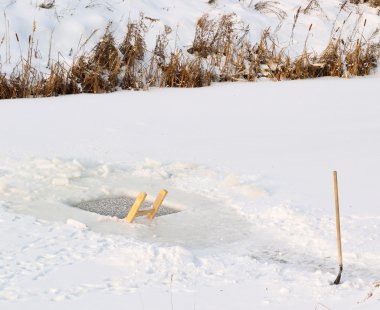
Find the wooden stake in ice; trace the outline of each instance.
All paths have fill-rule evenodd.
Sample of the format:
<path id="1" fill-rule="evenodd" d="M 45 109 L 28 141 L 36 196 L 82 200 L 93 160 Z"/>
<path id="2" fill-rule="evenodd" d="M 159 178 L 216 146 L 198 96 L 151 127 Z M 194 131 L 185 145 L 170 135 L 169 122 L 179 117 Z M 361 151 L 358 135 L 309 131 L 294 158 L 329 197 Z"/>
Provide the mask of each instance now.
<path id="1" fill-rule="evenodd" d="M 132 223 L 137 215 L 139 209 L 143 203 L 147 195 L 145 192 L 141 192 L 137 197 L 133 205 L 126 218 L 125 219 L 127 222 Z"/>
<path id="2" fill-rule="evenodd" d="M 336 285 L 340 284 L 341 275 L 343 270 L 342 250 L 341 241 L 340 221 L 339 202 L 338 193 L 338 189 L 337 172 L 333 170 L 334 184 L 335 203 L 336 219 L 337 239 L 338 253 L 339 273 L 336 279 L 336 280 L 332 283 Z"/>
<path id="3" fill-rule="evenodd" d="M 161 189 L 156 198 L 156 199 L 153 204 L 153 207 L 150 213 L 148 213 L 147 217 L 151 220 L 153 219 L 158 211 L 158 210 L 162 204 L 168 192 L 166 190 L 162 189 Z"/>

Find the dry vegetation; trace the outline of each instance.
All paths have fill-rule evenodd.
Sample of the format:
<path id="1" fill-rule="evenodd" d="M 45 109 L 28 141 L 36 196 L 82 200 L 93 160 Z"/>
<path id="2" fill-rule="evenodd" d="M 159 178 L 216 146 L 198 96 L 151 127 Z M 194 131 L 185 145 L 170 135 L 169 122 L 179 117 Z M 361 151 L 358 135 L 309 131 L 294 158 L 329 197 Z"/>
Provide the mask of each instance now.
<path id="1" fill-rule="evenodd" d="M 366 3 L 373 7 L 378 8 L 380 8 L 380 0 L 350 0 L 350 2 L 355 4 Z"/>
<path id="2" fill-rule="evenodd" d="M 121 43 L 116 42 L 110 30 L 111 24 L 107 27 L 102 38 L 92 51 L 79 57 L 69 67 L 59 61 L 50 61 L 50 74 L 44 74 L 35 69 L 32 62 L 37 52 L 33 39 L 35 26 L 29 39 L 29 51 L 26 59 L 21 58 L 19 64 L 10 75 L 0 74 L 0 99 L 46 96 L 54 96 L 65 94 L 110 92 L 119 89 L 146 89 L 150 87 L 200 87 L 209 85 L 214 81 L 233 81 L 242 80 L 253 81 L 259 78 L 266 78 L 275 80 L 312 78 L 326 76 L 345 77 L 367 75 L 377 64 L 380 46 L 371 42 L 371 37 L 367 40 L 343 41 L 339 34 L 332 38 L 322 55 L 307 52 L 307 41 L 303 54 L 293 60 L 282 50 L 278 48 L 269 30 L 263 32 L 260 41 L 253 45 L 248 39 L 249 28 L 237 21 L 233 13 L 214 20 L 205 15 L 198 20 L 193 44 L 186 52 L 180 49 L 170 50 L 168 46 L 168 36 L 171 31 L 169 27 L 165 27 L 165 32 L 158 36 L 153 51 L 148 51 L 144 40 L 145 34 L 148 30 L 143 15 L 138 21 L 129 23 L 124 38 Z"/>
<path id="3" fill-rule="evenodd" d="M 278 7 L 278 4 L 280 4 L 276 1 L 259 1 L 261 2 L 257 2 L 254 6 L 255 10 L 265 14 L 273 14 L 281 21 L 286 18 L 287 15 L 285 11 Z"/>

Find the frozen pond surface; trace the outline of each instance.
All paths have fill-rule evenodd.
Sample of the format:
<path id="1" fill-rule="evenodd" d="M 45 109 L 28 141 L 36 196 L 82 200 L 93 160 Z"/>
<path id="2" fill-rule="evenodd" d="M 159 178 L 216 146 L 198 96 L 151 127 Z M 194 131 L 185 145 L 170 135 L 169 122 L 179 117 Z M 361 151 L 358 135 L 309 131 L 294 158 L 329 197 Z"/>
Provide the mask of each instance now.
<path id="1" fill-rule="evenodd" d="M 136 199 L 132 197 L 125 196 L 123 197 L 110 197 L 87 201 L 83 201 L 72 206 L 79 208 L 83 210 L 92 212 L 107 216 L 113 216 L 117 217 L 121 219 L 125 218 L 130 210 L 135 200 Z M 156 216 L 160 216 L 174 213 L 179 212 L 179 210 L 165 206 L 164 203 L 159 209 Z M 152 202 L 148 201 L 144 201 L 143 205 L 141 206 L 140 210 L 148 209 L 152 207 Z"/>

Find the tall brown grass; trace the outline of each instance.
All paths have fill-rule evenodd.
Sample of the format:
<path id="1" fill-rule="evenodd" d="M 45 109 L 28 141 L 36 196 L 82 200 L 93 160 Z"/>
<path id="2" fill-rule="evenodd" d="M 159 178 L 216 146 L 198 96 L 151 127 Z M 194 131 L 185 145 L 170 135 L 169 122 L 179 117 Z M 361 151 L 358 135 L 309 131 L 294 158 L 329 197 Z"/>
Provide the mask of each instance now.
<path id="1" fill-rule="evenodd" d="M 276 39 L 269 29 L 262 32 L 260 40 L 254 44 L 249 41 L 249 28 L 237 20 L 235 14 L 227 14 L 218 19 L 212 19 L 207 15 L 202 16 L 197 23 L 192 46 L 186 52 L 179 48 L 169 49 L 168 36 L 172 30 L 165 26 L 165 31 L 157 36 L 154 49 L 149 52 L 144 38 L 148 28 L 142 15 L 139 20 L 129 23 L 124 37 L 120 43 L 116 42 L 111 30 L 111 23 L 105 30 L 102 38 L 89 53 L 77 57 L 71 65 L 49 59 L 49 73 L 42 73 L 33 66 L 33 60 L 39 52 L 34 41 L 35 24 L 29 37 L 29 46 L 26 58 L 20 57 L 20 61 L 11 74 L 0 73 L 0 99 L 64 95 L 66 94 L 111 92 L 120 89 L 147 89 L 151 87 L 203 87 L 219 81 L 237 81 L 241 80 L 252 81 L 262 78 L 275 80 L 316 78 L 325 76 L 346 77 L 368 75 L 378 64 L 380 44 L 372 42 L 375 34 L 366 40 L 362 39 L 354 41 L 349 39 L 344 41 L 339 33 L 331 38 L 325 50 L 320 55 L 308 52 L 306 39 L 303 53 L 297 57 L 291 58 L 284 49 L 278 48 Z M 309 34 L 312 28 L 310 24 Z"/>
<path id="2" fill-rule="evenodd" d="M 350 0 L 350 2 L 355 4 L 366 3 L 375 8 L 380 8 L 380 0 Z"/>

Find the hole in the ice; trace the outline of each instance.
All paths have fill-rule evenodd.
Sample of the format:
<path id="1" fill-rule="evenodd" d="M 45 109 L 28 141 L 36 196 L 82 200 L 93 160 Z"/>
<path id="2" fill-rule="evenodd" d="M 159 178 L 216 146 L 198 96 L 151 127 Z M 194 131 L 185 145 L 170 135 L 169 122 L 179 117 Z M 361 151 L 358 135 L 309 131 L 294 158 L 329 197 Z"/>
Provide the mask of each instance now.
<path id="1" fill-rule="evenodd" d="M 135 197 L 122 196 L 124 197 L 110 197 L 102 198 L 86 201 L 82 201 L 78 203 L 71 205 L 83 210 L 93 212 L 101 215 L 117 217 L 121 219 L 125 218 L 130 210 L 135 200 Z M 161 216 L 176 213 L 182 211 L 163 203 L 164 204 L 160 207 L 156 216 Z M 152 207 L 152 202 L 146 200 L 141 207 L 140 210 L 148 209 Z"/>

